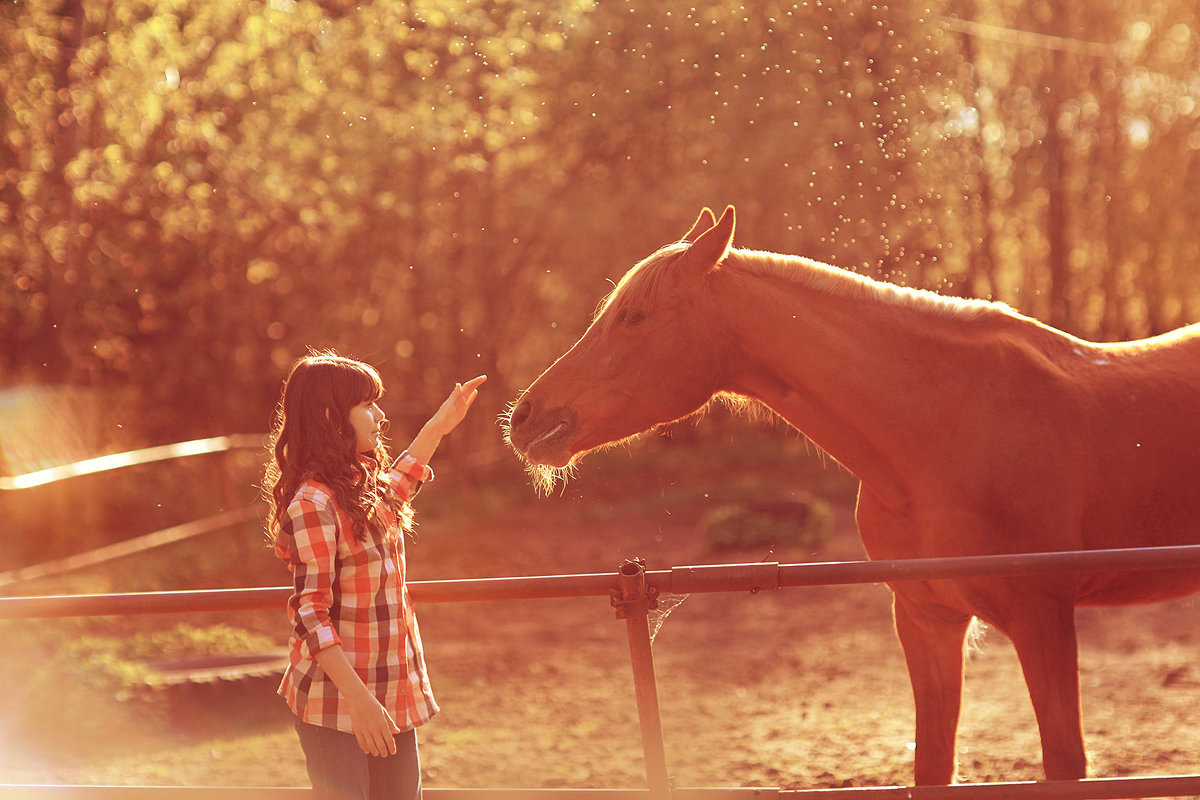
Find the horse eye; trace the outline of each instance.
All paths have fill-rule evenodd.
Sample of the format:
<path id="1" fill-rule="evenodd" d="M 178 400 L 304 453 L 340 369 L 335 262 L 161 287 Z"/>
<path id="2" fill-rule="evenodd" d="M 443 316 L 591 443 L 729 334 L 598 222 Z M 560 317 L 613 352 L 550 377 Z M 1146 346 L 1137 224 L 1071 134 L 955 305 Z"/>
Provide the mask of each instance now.
<path id="1" fill-rule="evenodd" d="M 640 309 L 631 307 L 627 307 L 620 312 L 619 321 L 623 324 L 629 326 L 635 326 L 641 323 L 645 318 L 644 312 Z"/>

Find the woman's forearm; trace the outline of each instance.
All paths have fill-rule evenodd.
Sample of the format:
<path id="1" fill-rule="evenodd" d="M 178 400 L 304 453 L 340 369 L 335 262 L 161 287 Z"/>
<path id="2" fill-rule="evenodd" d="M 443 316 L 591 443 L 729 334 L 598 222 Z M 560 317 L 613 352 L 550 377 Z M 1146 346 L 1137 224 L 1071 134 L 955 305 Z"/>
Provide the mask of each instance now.
<path id="1" fill-rule="evenodd" d="M 396 754 L 394 735 L 400 732 L 394 720 L 368 688 L 354 669 L 341 646 L 335 644 L 316 653 L 314 658 L 345 699 L 350 713 L 352 730 L 360 747 L 365 754 L 380 757 Z"/>
<path id="2" fill-rule="evenodd" d="M 424 465 L 428 465 L 445 435 L 438 424 L 434 420 L 430 420 L 421 429 L 406 449 L 409 455 Z"/>
<path id="3" fill-rule="evenodd" d="M 335 685 L 340 693 L 351 702 L 358 700 L 365 696 L 370 696 L 368 688 L 352 666 L 341 645 L 336 644 L 319 651 L 312 657 Z"/>

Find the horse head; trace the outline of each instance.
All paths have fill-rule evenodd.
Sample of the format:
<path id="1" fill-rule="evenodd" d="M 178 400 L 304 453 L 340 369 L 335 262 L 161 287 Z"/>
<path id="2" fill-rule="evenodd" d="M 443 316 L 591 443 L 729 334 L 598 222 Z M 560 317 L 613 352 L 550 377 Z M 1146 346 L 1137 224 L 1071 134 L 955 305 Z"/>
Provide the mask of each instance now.
<path id="1" fill-rule="evenodd" d="M 601 305 L 600 311 L 582 337 L 517 398 L 509 415 L 507 438 L 514 450 L 534 469 L 568 468 L 587 453 L 689 415 L 705 405 L 719 389 L 726 355 L 707 290 L 708 278 L 730 251 L 735 225 L 735 210 L 729 205 L 718 221 L 706 207 L 684 238 L 657 251 L 629 270 Z"/>

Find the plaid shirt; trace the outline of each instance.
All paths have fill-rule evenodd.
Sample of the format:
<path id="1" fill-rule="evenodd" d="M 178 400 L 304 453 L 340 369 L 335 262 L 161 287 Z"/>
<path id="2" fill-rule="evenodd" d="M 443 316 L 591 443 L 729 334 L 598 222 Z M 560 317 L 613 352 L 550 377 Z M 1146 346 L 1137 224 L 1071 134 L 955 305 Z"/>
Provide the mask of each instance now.
<path id="1" fill-rule="evenodd" d="M 302 483 L 288 507 L 275 540 L 275 553 L 289 565 L 296 589 L 286 605 L 292 629 L 289 643 L 290 661 L 278 690 L 301 721 L 353 734 L 348 705 L 314 659 L 315 652 L 339 643 L 354 669 L 403 731 L 426 724 L 438 710 L 428 678 L 416 619 L 405 581 L 404 533 L 400 531 L 395 545 L 359 540 L 352 532 L 352 522 L 326 485 L 310 479 Z M 406 502 L 416 495 L 423 481 L 432 479 L 432 471 L 404 452 L 382 479 L 396 496 Z M 400 525 L 391 509 L 382 503 L 379 510 L 391 529 Z M 373 460 L 365 459 L 368 470 L 377 466 Z"/>

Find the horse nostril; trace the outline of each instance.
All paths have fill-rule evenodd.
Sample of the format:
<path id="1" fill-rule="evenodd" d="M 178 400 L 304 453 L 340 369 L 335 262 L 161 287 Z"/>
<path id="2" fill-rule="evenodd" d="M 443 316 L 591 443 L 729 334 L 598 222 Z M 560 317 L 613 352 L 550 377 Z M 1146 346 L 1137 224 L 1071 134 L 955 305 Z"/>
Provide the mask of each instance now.
<path id="1" fill-rule="evenodd" d="M 529 420 L 533 413 L 533 403 L 531 399 L 527 398 L 522 398 L 512 412 L 510 419 L 510 424 L 513 429 L 517 428 L 521 426 Z"/>

